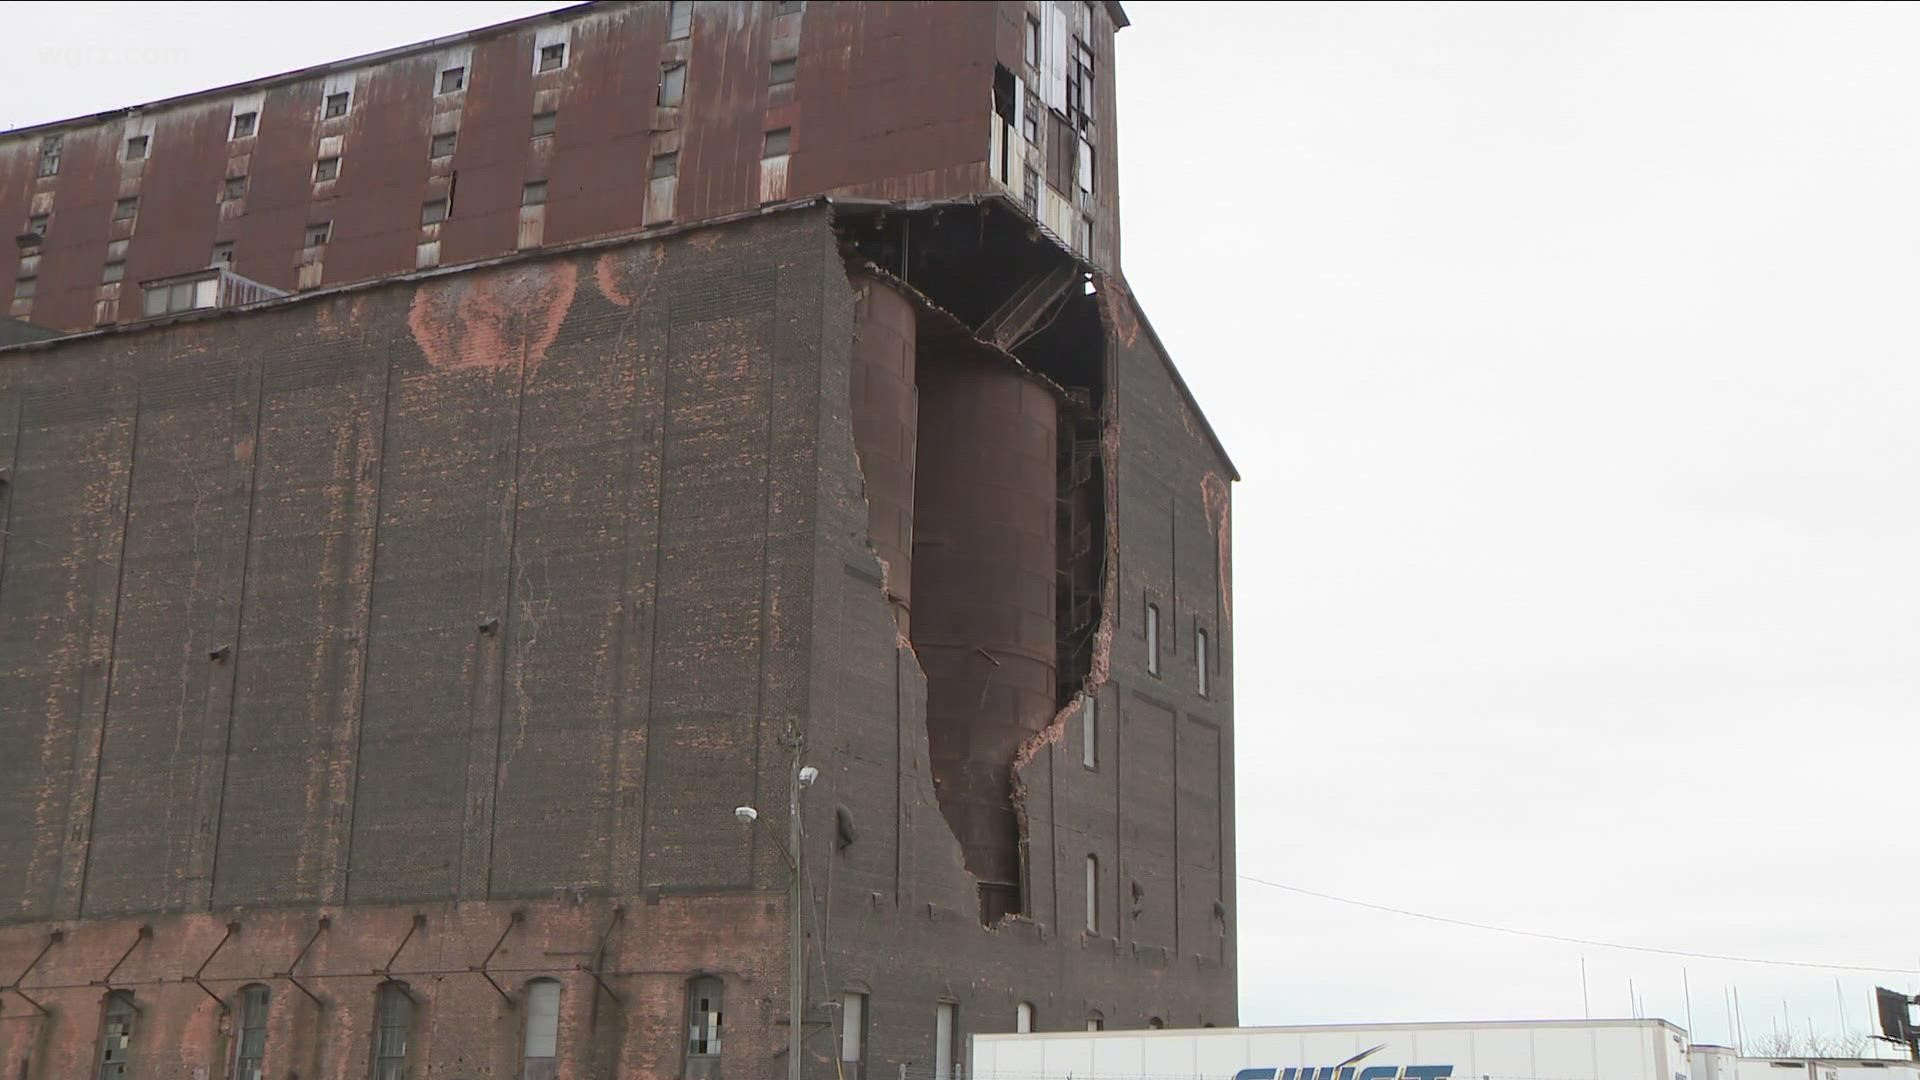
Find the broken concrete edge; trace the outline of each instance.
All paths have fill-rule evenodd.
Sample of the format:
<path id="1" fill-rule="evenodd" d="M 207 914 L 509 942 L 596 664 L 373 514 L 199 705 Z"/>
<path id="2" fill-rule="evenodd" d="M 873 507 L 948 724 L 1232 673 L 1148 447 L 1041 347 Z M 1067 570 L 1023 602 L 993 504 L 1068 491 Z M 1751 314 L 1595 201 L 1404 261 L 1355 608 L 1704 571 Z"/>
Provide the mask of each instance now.
<path id="1" fill-rule="evenodd" d="M 934 812 L 927 816 L 937 822 L 938 835 L 946 841 L 947 868 L 961 876 L 955 880 L 964 881 L 971 895 L 977 896 L 979 880 L 965 865 L 963 846 L 939 807 L 937 784 L 931 773 L 931 741 L 924 717 L 919 725 L 902 724 L 911 740 L 907 747 L 915 761 L 928 763 L 924 776 L 925 794 Z M 885 615 L 894 629 L 896 654 L 902 657 L 924 700 L 927 677 L 908 635 L 900 631 L 897 613 L 891 600 L 891 566 L 879 553 L 867 528 L 862 526 L 859 539 L 879 571 L 873 593 L 885 610 Z M 857 307 L 865 287 L 857 280 L 863 275 L 902 291 L 902 295 L 932 309 L 932 303 L 885 272 L 875 273 L 871 262 L 843 255 L 842 261 L 852 302 Z M 852 428 L 849 423 L 844 446 L 856 466 L 860 481 L 859 495 L 864 521 L 871 522 L 871 503 L 866 472 Z M 852 390 L 850 381 L 843 389 L 847 407 L 851 411 Z M 852 338 L 856 340 L 861 328 L 856 317 L 852 325 Z M 937 905 L 929 902 L 929 918 Z"/>
<path id="2" fill-rule="evenodd" d="M 1048 725 L 1023 743 L 1011 764 L 1012 794 L 1023 852 L 1029 841 L 1029 819 L 1024 771 L 1044 749 L 1065 740 L 1068 722 L 1082 711 L 1110 678 L 1112 648 L 1116 630 L 1119 563 L 1119 523 L 1117 513 L 1104 513 L 1104 557 L 1101 578 L 1101 610 L 1094 637 L 1094 651 L 1081 691 L 1055 713 Z M 1119 424 L 1116 396 L 1110 392 L 1113 362 L 1123 337 L 1115 316 L 1115 289 L 1111 288 L 1112 279 L 1095 273 L 1095 295 L 1107 355 L 1102 358 L 1107 386 L 1103 386 L 1100 414 L 1100 444 L 1102 464 L 1102 498 L 1108 509 L 1118 505 Z"/>

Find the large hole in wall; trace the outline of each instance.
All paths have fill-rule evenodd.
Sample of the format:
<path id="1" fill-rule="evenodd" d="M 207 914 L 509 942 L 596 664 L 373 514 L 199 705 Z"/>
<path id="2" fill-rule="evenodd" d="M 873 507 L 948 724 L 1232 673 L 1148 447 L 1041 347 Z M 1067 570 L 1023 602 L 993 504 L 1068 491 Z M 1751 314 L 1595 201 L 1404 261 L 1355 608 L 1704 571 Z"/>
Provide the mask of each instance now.
<path id="1" fill-rule="evenodd" d="M 1025 747 L 1044 735 L 1084 686 L 1092 668 L 1107 553 L 1100 418 L 1105 390 L 1105 340 L 1085 269 L 1017 213 L 992 203 L 910 210 L 864 207 L 838 218 L 859 295 L 852 386 L 853 427 L 867 486 L 870 540 L 884 563 L 887 596 L 928 680 L 927 720 L 932 774 L 941 810 L 977 883 L 980 916 L 987 926 L 1027 910 L 1027 859 L 1013 767 Z"/>

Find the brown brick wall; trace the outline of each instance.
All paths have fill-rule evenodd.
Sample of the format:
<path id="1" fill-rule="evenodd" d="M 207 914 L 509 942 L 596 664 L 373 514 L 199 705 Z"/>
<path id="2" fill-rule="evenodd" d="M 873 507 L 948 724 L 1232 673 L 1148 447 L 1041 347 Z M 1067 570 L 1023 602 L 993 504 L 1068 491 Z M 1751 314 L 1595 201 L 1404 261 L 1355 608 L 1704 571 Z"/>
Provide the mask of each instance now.
<path id="1" fill-rule="evenodd" d="M 141 995 L 142 1075 L 221 1076 L 217 1012 L 194 985 L 180 986 L 232 917 L 244 930 L 208 970 L 219 993 L 284 970 L 322 912 L 334 920 L 302 968 L 335 1004 L 316 1016 L 289 983 L 275 982 L 274 1075 L 352 1075 L 364 1068 L 374 956 L 397 945 L 415 910 L 427 912 L 432 937 L 395 968 L 432 983 L 422 1051 L 462 1076 L 469 1065 L 510 1076 L 517 1016 L 471 973 L 518 898 L 528 904 L 527 943 L 500 958 L 517 976 L 554 969 L 568 982 L 566 1075 L 678 1075 L 683 981 L 698 970 L 742 980 L 729 1060 L 763 1063 L 784 996 L 785 862 L 765 830 L 781 828 L 787 758 L 777 738 L 803 715 L 808 686 L 815 431 L 824 298 L 844 307 L 848 286 L 817 209 L 706 232 L 329 295 L 270 309 L 82 338 L 0 356 L 0 821 L 0 962 L 11 977 L 57 928 L 69 935 L 24 982 L 55 1014 L 42 1020 L 15 994 L 0 1005 L 0 1050 L 25 1077 L 83 1076 L 97 1039 L 102 978 L 144 917 L 157 931 L 114 979 Z M 618 902 L 627 908 L 608 980 L 629 1003 L 595 1002 L 581 963 Z M 733 806 L 767 807 L 760 830 L 736 824 Z"/>
<path id="2" fill-rule="evenodd" d="M 103 1005 L 110 990 L 130 993 L 138 1011 L 129 1049 L 130 1076 L 155 1080 L 203 1080 L 228 1075 L 240 988 L 258 981 L 271 991 L 264 1076 L 349 1080 L 370 1074 L 376 993 L 386 979 L 402 981 L 417 1003 L 409 1053 L 413 1076 L 519 1076 L 528 981 L 549 977 L 562 983 L 558 1047 L 559 1076 L 678 1078 L 688 977 L 694 972 L 721 976 L 726 991 L 722 1053 L 730 1076 L 772 1075 L 766 1065 L 782 1050 L 784 906 L 745 894 L 728 897 L 665 897 L 656 904 L 629 901 L 616 921 L 613 902 L 559 900 L 326 909 L 331 924 L 319 933 L 315 910 L 286 910 L 91 920 L 71 926 L 28 977 L 25 990 L 46 1012 L 9 993 L 0 1012 L 0 1066 L 8 1077 L 76 1078 L 97 1075 Z M 0 928 L 0 950 L 14 975 L 47 943 L 44 927 Z M 483 975 L 478 969 L 497 940 L 501 943 Z M 222 946 L 229 919 L 241 928 Z M 589 972 L 598 954 L 602 988 Z"/>
<path id="3" fill-rule="evenodd" d="M 217 994 L 274 976 L 273 1076 L 357 1076 L 366 1067 L 374 971 L 423 912 L 432 949 L 409 944 L 395 975 L 432 986 L 419 1048 L 440 1076 L 513 1075 L 519 1016 L 473 972 L 517 905 L 529 912 L 497 963 L 522 979 L 549 969 L 566 984 L 563 1077 L 678 1075 L 684 979 L 701 970 L 728 978 L 727 1077 L 777 1075 L 783 1031 L 786 862 L 769 838 L 783 826 L 788 727 L 802 727 L 821 780 L 807 795 L 810 1076 L 832 1076 L 834 1001 L 850 988 L 871 993 L 869 1077 L 930 1067 L 935 1001 L 957 1002 L 962 1033 L 1011 1030 L 1017 1002 L 1033 1002 L 1040 1029 L 1234 1021 L 1230 638 L 1219 634 L 1214 697 L 1193 692 L 1192 625 L 1228 626 L 1223 467 L 1147 336 L 1109 296 L 1107 475 L 1113 589 L 1095 670 L 1103 717 L 1101 769 L 1082 769 L 1073 715 L 1062 716 L 1022 770 L 1030 916 L 988 928 L 932 787 L 924 679 L 883 595 L 849 417 L 855 301 L 823 210 L 810 208 L 689 232 L 0 353 L 0 813 L 0 916 L 0 972 L 22 971 L 56 928 L 69 934 L 22 983 L 54 1016 L 0 994 L 0 1068 L 31 1058 L 29 1080 L 82 1074 L 97 1045 L 103 977 L 143 921 L 156 930 L 113 978 L 153 1005 L 139 1023 L 156 1075 L 221 1079 L 220 1010 L 187 982 L 232 917 L 244 928 L 207 969 Z M 1145 593 L 1165 597 L 1163 676 L 1145 674 L 1138 613 Z M 1086 852 L 1100 853 L 1108 890 L 1101 933 L 1081 932 Z M 580 972 L 618 904 L 626 909 L 606 964 L 617 1007 Z M 330 1002 L 323 1014 L 281 977 L 323 913 L 333 921 L 294 975 Z M 732 821 L 740 803 L 763 810 L 755 830 Z M 855 826 L 851 844 L 836 838 L 836 809 Z"/>

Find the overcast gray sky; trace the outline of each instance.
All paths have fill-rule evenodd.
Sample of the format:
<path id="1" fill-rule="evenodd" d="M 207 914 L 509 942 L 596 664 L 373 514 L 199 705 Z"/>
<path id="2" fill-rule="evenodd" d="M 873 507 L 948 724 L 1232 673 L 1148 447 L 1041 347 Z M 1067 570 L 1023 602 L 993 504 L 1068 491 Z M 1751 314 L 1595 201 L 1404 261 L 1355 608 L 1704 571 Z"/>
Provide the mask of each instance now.
<path id="1" fill-rule="evenodd" d="M 1676 950 L 1907 969 L 1877 980 L 1920 991 L 1916 701 L 1920 701 L 1920 136 L 1920 7 L 1909 5 L 1215 5 L 1131 0 L 1118 71 L 1126 272 L 1246 477 L 1235 496 L 1240 869 L 1247 876 L 1452 918 Z M 1241 882 L 1242 1021 L 1256 1023 L 1581 1016 L 1583 955 L 1593 1016 L 1628 1015 L 1630 978 L 1652 1013 L 1686 1024 L 1685 967 L 1698 1039 L 1727 1041 L 1727 988 L 1738 985 L 1749 1038 L 1786 1016 L 1826 1032 L 1865 1028 L 1872 974 L 1680 959 L 1529 940 L 1357 908 Z M 10 5 L 0 125 L 39 123 L 285 70 L 561 6 L 535 3 L 353 5 Z"/>

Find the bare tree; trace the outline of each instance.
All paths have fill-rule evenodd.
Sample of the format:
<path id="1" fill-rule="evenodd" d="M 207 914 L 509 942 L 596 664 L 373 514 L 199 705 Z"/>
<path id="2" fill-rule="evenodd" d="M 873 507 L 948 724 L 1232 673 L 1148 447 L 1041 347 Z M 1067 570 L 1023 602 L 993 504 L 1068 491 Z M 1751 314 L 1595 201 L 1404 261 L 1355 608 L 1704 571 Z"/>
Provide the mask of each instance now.
<path id="1" fill-rule="evenodd" d="M 1784 1058 L 1797 1057 L 1858 1058 L 1866 1052 L 1869 1039 L 1865 1034 L 1849 1031 L 1837 1034 L 1815 1030 L 1810 1022 L 1804 1031 L 1783 1028 L 1776 1024 L 1769 1032 L 1753 1040 L 1747 1051 L 1754 1056 Z"/>

